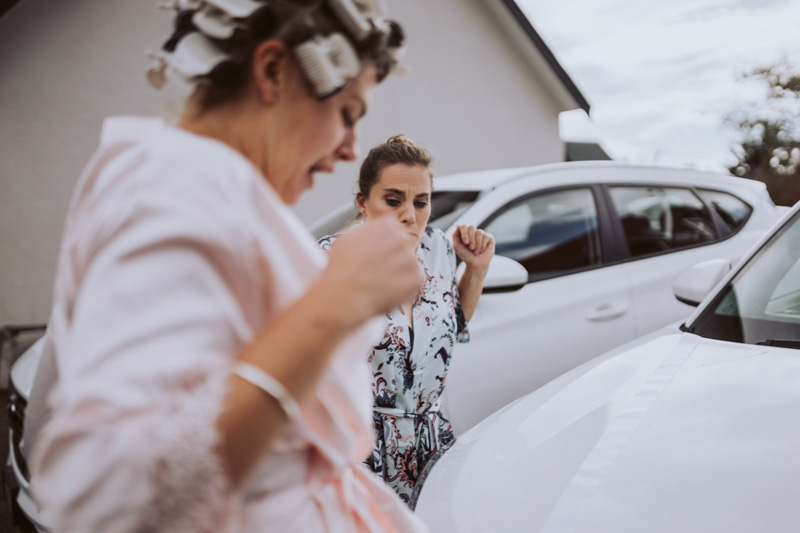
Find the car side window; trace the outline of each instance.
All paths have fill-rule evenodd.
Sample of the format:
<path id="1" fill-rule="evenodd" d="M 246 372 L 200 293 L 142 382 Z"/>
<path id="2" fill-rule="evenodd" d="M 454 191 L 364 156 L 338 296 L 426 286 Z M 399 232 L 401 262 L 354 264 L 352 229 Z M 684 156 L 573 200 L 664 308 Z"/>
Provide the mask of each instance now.
<path id="1" fill-rule="evenodd" d="M 752 212 L 752 208 L 742 200 L 730 194 L 718 191 L 706 190 L 700 189 L 698 193 L 712 208 L 717 214 L 731 234 L 739 230 L 744 224 L 750 216 Z"/>
<path id="2" fill-rule="evenodd" d="M 716 240 L 717 234 L 709 213 L 702 201 L 690 190 L 678 188 L 635 186 L 615 186 L 609 188 L 610 194 L 623 228 L 630 255 L 635 257 L 671 251 Z"/>
<path id="3" fill-rule="evenodd" d="M 600 250 L 597 211 L 592 190 L 584 188 L 568 190 L 562 190 L 538 194 L 505 207 L 492 217 L 484 229 L 496 238 L 496 253 L 518 261 L 528 270 L 531 281 L 600 264 Z"/>

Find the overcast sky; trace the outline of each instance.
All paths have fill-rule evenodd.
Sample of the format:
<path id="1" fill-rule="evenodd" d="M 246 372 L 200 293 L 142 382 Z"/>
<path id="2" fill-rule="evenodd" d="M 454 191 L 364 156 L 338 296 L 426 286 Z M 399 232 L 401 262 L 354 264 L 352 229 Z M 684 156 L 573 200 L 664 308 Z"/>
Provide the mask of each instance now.
<path id="1" fill-rule="evenodd" d="M 561 114 L 562 140 L 599 141 L 615 160 L 682 165 L 721 170 L 733 161 L 730 149 L 736 132 L 723 124 L 723 118 L 739 105 L 763 101 L 765 90 L 755 82 L 737 80 L 741 73 L 784 60 L 800 71 L 800 0 L 575 0 L 560 2 L 549 0 L 516 0 L 592 106 L 590 119 L 580 110 Z"/>

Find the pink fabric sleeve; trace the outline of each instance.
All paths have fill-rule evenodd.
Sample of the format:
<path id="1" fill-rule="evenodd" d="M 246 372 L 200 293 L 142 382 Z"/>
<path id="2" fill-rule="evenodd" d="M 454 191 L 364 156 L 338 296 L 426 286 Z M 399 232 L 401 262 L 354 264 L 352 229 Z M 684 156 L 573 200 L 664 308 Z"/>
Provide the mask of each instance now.
<path id="1" fill-rule="evenodd" d="M 78 240 L 67 249 L 69 269 L 73 292 L 56 296 L 63 326 L 55 341 L 60 385 L 50 398 L 54 416 L 37 441 L 32 462 L 33 488 L 48 521 L 59 532 L 216 532 L 230 529 L 238 498 L 232 493 L 215 448 L 219 438 L 214 424 L 222 406 L 231 362 L 254 332 L 242 309 L 259 299 L 256 275 L 241 259 L 248 243 L 239 217 L 214 205 L 213 195 L 176 205 L 153 195 L 129 198 L 131 207 L 98 218 L 91 214 L 74 229 L 101 227 L 91 238 Z"/>

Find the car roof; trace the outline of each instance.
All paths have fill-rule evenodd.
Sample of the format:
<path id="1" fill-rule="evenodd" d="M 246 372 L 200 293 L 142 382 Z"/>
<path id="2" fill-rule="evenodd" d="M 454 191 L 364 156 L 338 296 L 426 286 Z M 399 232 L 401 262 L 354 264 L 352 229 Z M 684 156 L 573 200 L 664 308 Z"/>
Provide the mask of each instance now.
<path id="1" fill-rule="evenodd" d="M 518 167 L 464 172 L 434 177 L 434 191 L 478 191 L 485 193 L 499 189 L 506 190 L 511 194 L 523 193 L 527 190 L 593 183 L 641 184 L 645 183 L 672 184 L 678 186 L 715 188 L 746 196 L 751 200 L 758 196 L 767 197 L 766 185 L 759 181 L 740 178 L 725 173 L 659 165 L 637 164 L 613 161 L 583 161 L 546 164 L 527 167 Z M 347 202 L 311 224 L 312 231 L 353 210 L 351 202 Z"/>
<path id="2" fill-rule="evenodd" d="M 509 168 L 467 172 L 434 177 L 434 190 L 442 189 L 449 190 L 489 190 L 515 179 L 529 175 L 534 167 L 520 167 L 518 168 Z"/>
<path id="3" fill-rule="evenodd" d="M 593 161 L 589 162 L 565 162 L 532 166 L 467 172 L 434 177 L 434 190 L 470 190 L 487 191 L 511 184 L 515 185 L 532 181 L 541 186 L 551 186 L 577 184 L 589 182 L 620 183 L 642 183 L 653 182 L 691 186 L 712 186 L 727 189 L 745 188 L 753 192 L 764 192 L 765 186 L 762 182 L 740 178 L 725 173 L 670 166 L 638 164 L 612 161 Z"/>

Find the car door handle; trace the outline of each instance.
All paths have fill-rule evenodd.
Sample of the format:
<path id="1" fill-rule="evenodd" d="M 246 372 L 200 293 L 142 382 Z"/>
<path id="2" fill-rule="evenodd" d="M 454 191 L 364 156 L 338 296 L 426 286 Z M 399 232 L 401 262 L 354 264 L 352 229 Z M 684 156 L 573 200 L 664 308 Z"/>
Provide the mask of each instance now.
<path id="1" fill-rule="evenodd" d="M 605 303 L 598 306 L 586 315 L 586 319 L 592 321 L 603 321 L 616 318 L 626 313 L 629 307 L 628 303 L 614 304 Z"/>

